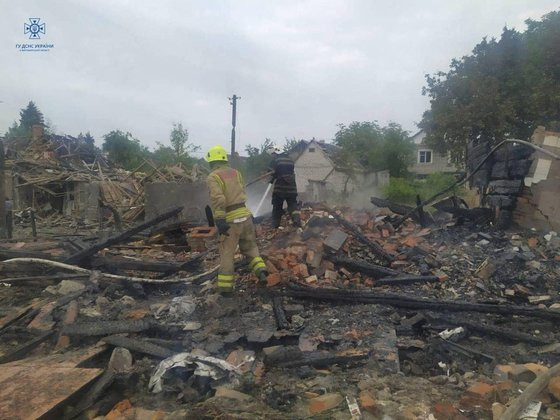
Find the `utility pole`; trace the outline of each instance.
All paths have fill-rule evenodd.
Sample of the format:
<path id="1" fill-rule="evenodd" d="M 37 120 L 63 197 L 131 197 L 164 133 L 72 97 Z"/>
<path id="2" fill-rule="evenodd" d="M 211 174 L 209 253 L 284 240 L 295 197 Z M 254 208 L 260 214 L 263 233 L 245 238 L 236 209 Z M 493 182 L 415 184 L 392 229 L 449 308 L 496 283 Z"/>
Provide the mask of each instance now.
<path id="1" fill-rule="evenodd" d="M 236 116 L 237 100 L 242 98 L 234 94 L 233 97 L 229 98 L 230 102 L 232 106 L 232 121 L 231 144 L 231 164 L 234 168 L 236 166 L 235 163 L 235 140 Z"/>

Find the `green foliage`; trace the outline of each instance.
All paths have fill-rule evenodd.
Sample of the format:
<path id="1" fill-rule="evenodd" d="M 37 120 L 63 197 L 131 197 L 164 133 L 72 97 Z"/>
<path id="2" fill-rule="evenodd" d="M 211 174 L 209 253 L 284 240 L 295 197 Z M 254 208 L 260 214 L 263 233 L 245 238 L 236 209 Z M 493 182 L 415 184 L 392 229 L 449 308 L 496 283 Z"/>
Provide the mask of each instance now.
<path id="1" fill-rule="evenodd" d="M 416 196 L 420 195 L 421 200 L 427 199 L 439 192 L 450 186 L 456 182 L 456 178 L 452 175 L 441 173 L 435 173 L 422 180 L 391 177 L 388 185 L 383 188 L 383 193 L 386 198 L 397 203 L 415 205 L 416 203 Z M 449 195 L 461 195 L 463 190 L 455 189 L 449 192 Z"/>
<path id="2" fill-rule="evenodd" d="M 109 160 L 126 169 L 131 170 L 135 169 L 142 163 L 145 158 L 149 158 L 150 153 L 146 146 L 142 145 L 139 140 L 132 137 L 131 133 L 127 132 L 125 133 L 119 130 L 114 130 L 103 136 L 104 140 L 102 147 L 103 151 L 107 153 Z"/>
<path id="3" fill-rule="evenodd" d="M 453 59 L 448 73 L 440 72 L 433 75 L 426 75 L 427 85 L 422 92 L 431 99 L 431 109 L 425 112 L 419 126 L 427 131 L 426 143 L 440 152 L 449 152 L 454 163 L 463 163 L 467 141 L 484 138 L 494 144 L 508 137 L 527 139 L 538 125 L 544 125 L 551 129 L 558 129 L 560 125 L 560 12 L 555 11 L 545 15 L 541 21 L 526 20 L 528 28 L 522 33 L 505 27 L 499 40 L 485 38 L 473 49 L 472 54 L 459 59 Z"/>
<path id="4" fill-rule="evenodd" d="M 243 164 L 240 169 L 243 174 L 245 180 L 248 182 L 267 172 L 269 166 L 272 160 L 272 156 L 266 152 L 273 143 L 272 139 L 266 138 L 262 144 L 258 147 L 255 147 L 250 145 L 246 146 L 245 150 L 248 156 L 246 160 Z"/>
<path id="5" fill-rule="evenodd" d="M 6 138 L 17 137 L 31 137 L 32 127 L 35 124 L 44 124 L 44 119 L 43 115 L 33 101 L 30 101 L 26 108 L 22 108 L 20 111 L 20 119 L 18 124 L 15 120 L 13 124 L 6 133 Z"/>
<path id="6" fill-rule="evenodd" d="M 357 161 L 368 170 L 373 171 L 388 169 L 392 177 L 406 176 L 408 172 L 407 167 L 413 163 L 414 157 L 414 145 L 410 140 L 408 134 L 399 124 L 391 123 L 385 127 L 381 127 L 377 122 L 358 122 L 354 121 L 348 126 L 339 123 L 339 129 L 335 136 L 334 143 L 341 147 L 340 160 L 349 163 L 345 166 L 352 166 L 352 161 Z"/>
<path id="7" fill-rule="evenodd" d="M 286 138 L 285 141 L 283 148 L 284 146 L 284 151 L 289 151 L 299 144 L 299 140 L 298 140 L 294 137 L 290 139 Z"/>
<path id="8" fill-rule="evenodd" d="M 181 122 L 177 123 L 174 123 L 170 135 L 170 140 L 171 146 L 175 153 L 177 157 L 181 158 L 191 152 L 194 152 L 200 149 L 200 147 L 188 142 L 189 136 L 188 130 L 184 128 Z"/>

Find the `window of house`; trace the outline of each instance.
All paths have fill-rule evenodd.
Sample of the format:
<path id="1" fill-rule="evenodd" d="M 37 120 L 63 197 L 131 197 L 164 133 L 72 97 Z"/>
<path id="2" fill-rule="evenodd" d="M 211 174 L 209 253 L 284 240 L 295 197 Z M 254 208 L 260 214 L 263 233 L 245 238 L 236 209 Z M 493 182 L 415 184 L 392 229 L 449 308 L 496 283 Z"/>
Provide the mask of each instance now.
<path id="1" fill-rule="evenodd" d="M 430 150 L 419 150 L 418 153 L 418 163 L 424 164 L 428 164 L 432 163 L 432 151 Z"/>
<path id="2" fill-rule="evenodd" d="M 311 153 L 315 152 L 315 148 L 313 147 L 311 147 L 307 150 Z"/>

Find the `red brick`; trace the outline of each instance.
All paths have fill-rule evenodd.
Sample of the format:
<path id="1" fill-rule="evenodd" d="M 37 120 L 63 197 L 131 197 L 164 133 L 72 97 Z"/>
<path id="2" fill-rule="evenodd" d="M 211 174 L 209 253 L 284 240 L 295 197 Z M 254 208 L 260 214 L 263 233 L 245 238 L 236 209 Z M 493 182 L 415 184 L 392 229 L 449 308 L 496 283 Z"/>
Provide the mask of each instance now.
<path id="1" fill-rule="evenodd" d="M 273 287 L 281 283 L 282 282 L 282 278 L 280 274 L 281 273 L 271 273 L 273 274 L 269 274 L 267 278 L 267 286 L 269 287 Z"/>
<path id="2" fill-rule="evenodd" d="M 335 393 L 327 394 L 309 400 L 309 404 L 308 408 L 310 414 L 314 414 L 326 411 L 331 409 L 339 405 L 344 399 L 341 394 Z"/>
<path id="3" fill-rule="evenodd" d="M 376 414 L 377 408 L 377 404 L 375 399 L 369 391 L 365 390 L 360 393 L 359 398 L 359 403 L 363 410 L 367 411 L 372 414 Z"/>
<path id="4" fill-rule="evenodd" d="M 528 246 L 532 248 L 536 247 L 538 244 L 538 239 L 533 237 L 532 237 L 527 240 L 527 242 Z"/>
<path id="5" fill-rule="evenodd" d="M 122 417 L 123 413 L 132 408 L 132 405 L 130 401 L 131 400 L 125 399 L 116 404 L 110 412 L 105 416 L 107 420 L 115 420 L 119 418 L 120 417 Z"/>
<path id="6" fill-rule="evenodd" d="M 560 401 L 560 376 L 557 376 L 550 379 L 548 386 L 548 390 L 549 392 L 555 399 Z"/>
<path id="7" fill-rule="evenodd" d="M 454 419 L 459 413 L 458 409 L 449 403 L 436 403 L 432 408 L 433 413 L 436 419 L 443 420 Z"/>
<path id="8" fill-rule="evenodd" d="M 482 382 L 476 382 L 470 386 L 467 390 L 467 394 L 475 397 L 479 397 L 488 400 L 492 399 L 495 393 L 495 389 L 492 385 Z"/>

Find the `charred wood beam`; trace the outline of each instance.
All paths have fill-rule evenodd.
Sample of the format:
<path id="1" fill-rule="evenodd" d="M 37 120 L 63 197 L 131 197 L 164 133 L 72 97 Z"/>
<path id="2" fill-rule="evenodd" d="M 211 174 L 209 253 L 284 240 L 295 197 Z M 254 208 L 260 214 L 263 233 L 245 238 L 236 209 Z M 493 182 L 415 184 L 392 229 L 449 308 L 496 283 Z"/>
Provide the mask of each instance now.
<path id="1" fill-rule="evenodd" d="M 279 329 L 288 329 L 290 326 L 285 313 L 281 296 L 276 296 L 272 298 L 273 309 L 277 325 Z"/>
<path id="2" fill-rule="evenodd" d="M 381 285 L 398 286 L 406 285 L 416 283 L 430 283 L 439 281 L 438 277 L 433 275 L 424 276 L 418 275 L 411 275 L 409 276 L 402 276 L 394 277 L 390 278 L 386 277 L 375 281 L 375 286 Z"/>
<path id="3" fill-rule="evenodd" d="M 552 341 L 540 337 L 536 337 L 532 335 L 507 328 L 503 328 L 495 326 L 472 322 L 467 320 L 458 320 L 447 318 L 438 318 L 430 317 L 430 323 L 437 323 L 438 325 L 453 326 L 457 327 L 461 326 L 472 332 L 487 334 L 491 336 L 496 337 L 512 342 L 517 342 L 521 341 L 541 345 L 548 344 Z"/>
<path id="4" fill-rule="evenodd" d="M 108 337 L 103 338 L 102 341 L 110 345 L 117 347 L 122 347 L 134 352 L 145 354 L 158 358 L 164 359 L 170 357 L 175 354 L 175 352 L 166 348 L 162 347 L 158 345 L 141 340 L 117 335 L 113 335 Z"/>
<path id="5" fill-rule="evenodd" d="M 441 346 L 451 351 L 462 354 L 472 359 L 489 363 L 493 363 L 495 359 L 493 356 L 480 352 L 475 350 L 470 347 L 463 346 L 459 344 L 445 339 L 439 338 L 438 340 Z"/>
<path id="6" fill-rule="evenodd" d="M 287 296 L 318 300 L 378 304 L 411 309 L 425 309 L 440 312 L 460 312 L 493 313 L 503 315 L 519 315 L 556 321 L 560 320 L 560 312 L 556 311 L 524 306 L 504 304 L 469 303 L 446 300 L 441 300 L 418 298 L 403 294 L 391 294 L 355 291 L 342 289 L 319 289 L 293 284 L 289 284 L 289 290 L 285 292 Z"/>
<path id="7" fill-rule="evenodd" d="M 334 264 L 342 266 L 350 270 L 359 272 L 363 274 L 369 275 L 375 277 L 395 277 L 400 275 L 401 273 L 395 270 L 389 268 L 374 264 L 369 263 L 365 261 L 357 259 L 352 259 L 345 257 L 338 256 L 330 254 L 323 256 Z"/>
<path id="8" fill-rule="evenodd" d="M 188 260 L 183 262 L 172 268 L 162 273 L 158 278 L 164 278 L 172 275 L 180 271 L 194 271 L 198 269 L 202 260 L 208 253 L 208 251 L 197 254 Z"/>
<path id="9" fill-rule="evenodd" d="M 62 329 L 62 334 L 70 336 L 92 336 L 109 335 L 114 334 L 145 331 L 155 326 L 155 322 L 152 320 L 139 319 L 141 320 L 119 321 L 101 321 L 77 323 L 65 326 Z"/>
<path id="10" fill-rule="evenodd" d="M 67 279 L 82 279 L 90 277 L 88 274 L 56 274 L 54 275 L 46 275 L 30 276 L 26 276 L 7 278 L 2 279 L 1 282 L 5 283 L 14 284 L 26 282 L 41 281 L 57 281 Z"/>
<path id="11" fill-rule="evenodd" d="M 12 250 L 0 248 L 0 259 L 5 260 L 3 259 L 22 258 L 37 258 L 55 260 L 59 259 L 48 253 L 38 251 L 16 250 Z"/>
<path id="12" fill-rule="evenodd" d="M 99 200 L 99 204 L 101 208 L 106 208 L 112 213 L 114 220 L 115 226 L 119 232 L 123 230 L 122 220 L 120 215 L 116 208 L 111 205 L 107 203 L 105 203 L 101 200 Z"/>
<path id="13" fill-rule="evenodd" d="M 156 272 L 167 272 L 173 270 L 179 271 L 178 269 L 182 264 L 149 260 L 135 260 L 127 258 L 112 256 L 97 256 L 92 258 L 91 263 L 91 267 L 95 269 L 101 267 L 105 268 L 123 270 L 132 270 Z"/>
<path id="14" fill-rule="evenodd" d="M 0 358 L 0 364 L 6 363 L 23 358 L 31 351 L 39 345 L 51 337 L 54 333 L 54 331 L 48 331 L 43 333 L 29 341 L 21 345 L 15 349 L 11 352 L 1 357 Z"/>
<path id="15" fill-rule="evenodd" d="M 84 260 L 92 256 L 102 249 L 106 248 L 125 241 L 135 235 L 145 230 L 177 215 L 182 211 L 183 207 L 181 206 L 168 211 L 121 233 L 113 236 L 103 241 L 97 243 L 85 249 L 74 254 L 66 259 L 64 263 L 71 264 L 79 264 Z"/>
<path id="16" fill-rule="evenodd" d="M 337 220 L 337 222 L 349 230 L 355 238 L 361 242 L 366 245 L 378 256 L 387 262 L 391 262 L 395 260 L 395 258 L 389 254 L 377 243 L 371 240 L 364 235 L 358 227 L 347 220 L 336 212 L 331 209 L 328 209 L 329 213 Z"/>
<path id="17" fill-rule="evenodd" d="M 392 212 L 398 215 L 404 215 L 410 212 L 410 218 L 418 223 L 422 224 L 423 222 L 423 208 L 421 212 L 420 210 L 423 206 L 418 206 L 418 210 L 414 211 L 412 207 L 406 205 L 395 203 L 391 201 L 384 199 L 376 197 L 370 197 L 370 202 L 376 206 L 382 208 L 388 208 Z M 422 203 L 417 200 L 417 204 L 419 205 Z"/>
<path id="18" fill-rule="evenodd" d="M 369 358 L 369 354 L 367 353 L 355 355 L 337 355 L 332 353 L 312 352 L 308 355 L 306 354 L 301 358 L 293 360 L 277 361 L 270 366 L 281 368 L 289 368 L 305 366 L 318 367 L 323 367 L 335 364 L 346 364 L 361 361 Z"/>

